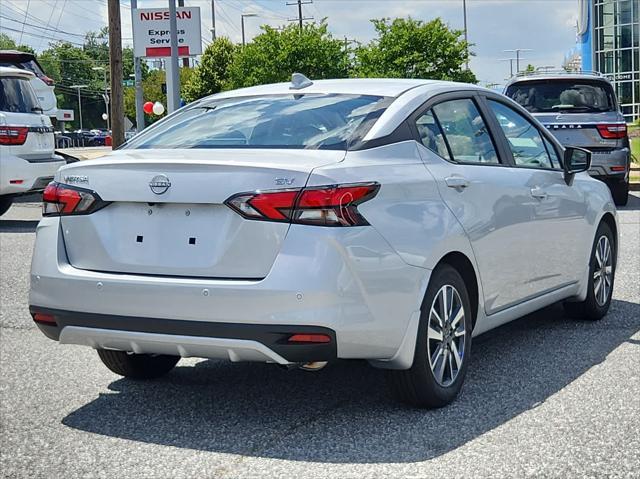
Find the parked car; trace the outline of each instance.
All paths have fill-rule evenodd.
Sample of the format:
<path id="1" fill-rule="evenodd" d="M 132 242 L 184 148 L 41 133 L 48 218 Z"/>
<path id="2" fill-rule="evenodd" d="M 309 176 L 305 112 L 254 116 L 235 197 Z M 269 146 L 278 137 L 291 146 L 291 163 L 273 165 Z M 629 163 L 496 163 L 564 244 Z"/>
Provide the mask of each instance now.
<path id="1" fill-rule="evenodd" d="M 570 73 L 564 72 L 526 73 L 514 78 L 506 87 L 505 94 L 516 101 L 530 112 L 550 130 L 562 144 L 584 147 L 593 153 L 593 161 L 589 174 L 604 181 L 609 185 L 616 205 L 626 205 L 628 200 L 631 162 L 630 147 L 625 120 L 621 112 L 611 83 L 598 73 Z"/>
<path id="2" fill-rule="evenodd" d="M 107 157 L 62 167 L 44 193 L 44 217 L 38 227 L 31 273 L 30 312 L 45 336 L 64 343 L 95 347 L 105 366 L 120 375 L 136 379 L 156 378 L 170 371 L 181 357 L 225 358 L 234 361 L 256 361 L 315 370 L 336 359 L 363 359 L 388 370 L 402 399 L 421 407 L 440 407 L 452 401 L 460 391 L 469 363 L 472 337 L 560 300 L 577 319 L 596 320 L 608 313 L 614 280 L 618 240 L 616 210 L 606 185 L 588 176 L 591 152 L 564 146 L 523 108 L 503 95 L 472 85 L 436 81 L 371 79 L 311 81 L 295 74 L 293 82 L 229 91 L 202 99 L 154 124 Z"/>
<path id="3" fill-rule="evenodd" d="M 54 153 L 54 131 L 49 117 L 44 115 L 31 86 L 34 75 L 30 72 L 12 68 L 0 67 L 0 215 L 4 214 L 10 207 L 15 197 L 24 194 L 40 191 L 53 179 L 54 174 L 60 166 L 64 165 L 65 161 Z"/>
<path id="4" fill-rule="evenodd" d="M 51 117 L 56 115 L 57 107 L 57 101 L 55 93 L 54 81 L 44 73 L 42 68 L 33 54 L 25 52 L 10 50 L 0 50 L 0 67 L 4 67 L 15 68 L 30 71 L 35 75 L 31 77 L 31 84 L 39 103 L 43 110 L 44 114 Z"/>

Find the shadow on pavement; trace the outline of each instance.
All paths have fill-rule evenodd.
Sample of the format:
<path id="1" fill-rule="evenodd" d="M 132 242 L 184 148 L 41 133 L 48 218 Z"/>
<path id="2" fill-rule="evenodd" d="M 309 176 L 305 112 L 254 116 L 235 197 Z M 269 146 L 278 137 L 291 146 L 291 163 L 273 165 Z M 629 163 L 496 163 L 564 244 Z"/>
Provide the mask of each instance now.
<path id="1" fill-rule="evenodd" d="M 336 463 L 414 462 L 427 460 L 449 452 L 540 404 L 607 357 L 609 353 L 625 342 L 637 343 L 632 337 L 640 328 L 640 305 L 615 300 L 608 316 L 600 322 L 579 322 L 565 318 L 559 305 L 552 306 L 475 339 L 471 366 L 462 396 L 449 407 L 432 411 L 411 409 L 396 402 L 388 392 L 384 373 L 358 361 L 331 364 L 321 372 L 287 371 L 272 365 L 202 361 L 194 367 L 178 367 L 162 380 L 154 382 L 115 381 L 109 386 L 113 393 L 104 394 L 65 417 L 62 423 L 76 429 L 124 439 L 191 449 L 291 460 Z"/>
<path id="2" fill-rule="evenodd" d="M 619 210 L 640 210 L 640 191 L 631 192 L 629 196 L 628 203 L 626 206 L 616 208 Z"/>
<path id="3" fill-rule="evenodd" d="M 39 221 L 37 220 L 0 220 L 0 233 L 30 233 L 35 232 Z"/>

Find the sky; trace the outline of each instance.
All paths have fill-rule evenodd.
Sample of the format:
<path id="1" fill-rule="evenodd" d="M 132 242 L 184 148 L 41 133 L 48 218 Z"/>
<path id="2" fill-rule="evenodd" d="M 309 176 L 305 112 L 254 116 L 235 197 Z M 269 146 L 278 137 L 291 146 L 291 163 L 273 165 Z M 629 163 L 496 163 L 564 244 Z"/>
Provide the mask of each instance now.
<path id="1" fill-rule="evenodd" d="M 469 41 L 474 44 L 470 50 L 475 54 L 469 65 L 482 83 L 504 83 L 509 74 L 509 61 L 503 60 L 514 55 L 503 50 L 520 48 L 532 50 L 522 53 L 522 69 L 529 63 L 538 66 L 560 67 L 566 54 L 575 46 L 578 11 L 578 0 L 467 0 L 467 17 Z M 50 41 L 60 39 L 81 43 L 83 34 L 89 30 L 98 30 L 107 24 L 107 0 L 0 0 L 0 31 L 31 46 L 37 51 L 46 49 Z M 440 17 L 452 28 L 463 29 L 463 0 L 313 0 L 312 4 L 303 5 L 303 14 L 318 20 L 326 18 L 333 36 L 364 42 L 371 40 L 375 33 L 370 20 L 374 18 L 410 16 L 425 21 Z M 256 13 L 260 16 L 244 19 L 247 38 L 259 34 L 261 24 L 278 26 L 297 16 L 297 6 L 287 6 L 285 0 L 216 0 L 216 30 L 218 36 L 226 36 L 239 43 L 241 39 L 240 19 L 241 13 Z M 211 41 L 211 0 L 184 0 L 187 6 L 201 7 L 203 42 Z M 130 0 L 121 0 L 123 43 L 128 46 L 132 44 Z M 167 7 L 169 0 L 138 0 L 138 8 Z"/>

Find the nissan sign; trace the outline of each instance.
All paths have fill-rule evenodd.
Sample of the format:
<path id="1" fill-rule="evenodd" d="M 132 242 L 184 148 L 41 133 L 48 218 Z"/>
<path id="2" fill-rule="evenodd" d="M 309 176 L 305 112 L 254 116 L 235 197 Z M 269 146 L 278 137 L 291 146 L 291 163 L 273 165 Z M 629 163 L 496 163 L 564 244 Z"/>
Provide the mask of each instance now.
<path id="1" fill-rule="evenodd" d="M 171 56 L 170 24 L 169 9 L 134 9 L 133 14 L 133 30 L 134 52 L 135 56 L 153 58 Z M 198 55 L 202 54 L 201 20 L 199 7 L 178 8 L 176 13 L 177 21 L 178 55 L 181 57 Z"/>

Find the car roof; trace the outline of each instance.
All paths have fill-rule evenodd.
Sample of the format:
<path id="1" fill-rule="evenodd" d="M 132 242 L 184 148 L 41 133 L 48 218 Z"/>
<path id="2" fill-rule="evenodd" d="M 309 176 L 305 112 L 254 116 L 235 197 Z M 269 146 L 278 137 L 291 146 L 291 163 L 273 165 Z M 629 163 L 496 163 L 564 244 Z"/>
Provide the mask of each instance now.
<path id="1" fill-rule="evenodd" d="M 25 78 L 32 78 L 36 76 L 30 71 L 15 68 L 5 67 L 0 67 L 0 76 L 4 77 L 9 76 L 15 77 L 16 76 L 21 76 Z"/>
<path id="2" fill-rule="evenodd" d="M 0 58 L 8 58 L 20 60 L 32 60 L 36 57 L 32 53 L 15 50 L 0 50 Z"/>
<path id="3" fill-rule="evenodd" d="M 591 73 L 581 72 L 564 72 L 566 73 L 557 72 L 555 73 L 534 73 L 530 74 L 522 73 L 518 76 L 514 77 L 507 85 L 508 86 L 519 83 L 533 82 L 533 81 L 576 80 L 599 81 L 610 84 L 610 82 L 607 78 L 596 72 Z"/>
<path id="4" fill-rule="evenodd" d="M 444 83 L 436 80 L 408 79 L 399 79 L 377 78 L 375 79 L 348 79 L 314 80 L 310 86 L 298 89 L 291 89 L 291 83 L 287 82 L 255 86 L 225 92 L 215 95 L 215 99 L 259 95 L 291 94 L 295 93 L 306 94 L 311 93 L 332 94 L 364 94 L 378 96 L 397 97 L 409 90 L 420 86 Z"/>

